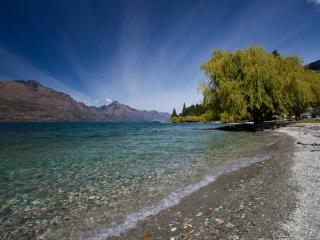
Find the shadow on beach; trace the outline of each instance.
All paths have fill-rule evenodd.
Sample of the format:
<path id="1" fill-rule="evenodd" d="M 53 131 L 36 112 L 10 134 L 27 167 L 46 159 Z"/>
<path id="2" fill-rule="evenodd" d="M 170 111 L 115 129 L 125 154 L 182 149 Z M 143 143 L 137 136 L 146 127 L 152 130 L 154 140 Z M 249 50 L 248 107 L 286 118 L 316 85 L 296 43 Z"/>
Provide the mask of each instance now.
<path id="1" fill-rule="evenodd" d="M 240 123 L 242 124 L 237 123 L 224 125 L 220 127 L 216 128 L 204 128 L 200 130 L 215 130 L 221 131 L 240 132 L 238 131 L 254 132 L 261 131 L 269 129 L 270 130 L 278 129 L 278 128 L 287 126 L 293 123 L 289 122 L 276 122 L 272 121 L 274 122 L 266 122 L 258 124 L 248 123 Z"/>

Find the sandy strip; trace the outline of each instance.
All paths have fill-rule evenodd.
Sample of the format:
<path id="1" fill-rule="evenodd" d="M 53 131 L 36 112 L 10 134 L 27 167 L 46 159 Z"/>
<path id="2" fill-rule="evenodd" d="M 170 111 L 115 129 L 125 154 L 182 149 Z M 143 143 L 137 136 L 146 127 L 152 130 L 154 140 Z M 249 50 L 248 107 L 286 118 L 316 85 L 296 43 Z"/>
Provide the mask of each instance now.
<path id="1" fill-rule="evenodd" d="M 278 131 L 286 133 L 292 136 L 297 140 L 296 149 L 293 160 L 292 174 L 290 180 L 292 183 L 297 185 L 296 195 L 297 199 L 297 206 L 290 216 L 290 220 L 283 224 L 283 229 L 287 231 L 287 236 L 282 236 L 283 239 L 320 239 L 320 123 L 315 124 L 299 124 L 289 127 L 281 129 Z"/>

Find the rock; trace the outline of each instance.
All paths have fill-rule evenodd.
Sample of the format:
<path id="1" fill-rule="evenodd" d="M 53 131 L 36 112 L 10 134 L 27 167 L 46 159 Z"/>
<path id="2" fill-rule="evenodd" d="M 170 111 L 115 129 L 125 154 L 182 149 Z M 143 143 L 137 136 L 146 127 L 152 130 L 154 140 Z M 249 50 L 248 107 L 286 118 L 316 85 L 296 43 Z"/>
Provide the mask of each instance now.
<path id="1" fill-rule="evenodd" d="M 31 239 L 37 239 L 37 235 L 35 230 L 33 229 L 31 232 Z"/>
<path id="2" fill-rule="evenodd" d="M 204 213 L 200 212 L 196 214 L 196 217 L 199 217 L 203 215 L 203 214 Z"/>
<path id="3" fill-rule="evenodd" d="M 9 207 L 7 205 L 4 205 L 0 208 L 0 213 L 2 213 L 5 212 L 5 210 Z M 1 218 L 0 220 L 2 220 Z M 1 222 L 1 221 L 0 222 Z"/>
<path id="4" fill-rule="evenodd" d="M 90 189 L 88 188 L 83 188 L 85 189 L 81 189 L 80 193 L 86 193 L 90 192 Z"/>
<path id="5" fill-rule="evenodd" d="M 240 212 L 244 207 L 244 203 L 245 202 L 241 201 L 239 207 L 236 211 L 236 212 Z"/>
<path id="6" fill-rule="evenodd" d="M 151 235 L 149 234 L 148 234 L 144 236 L 143 240 L 152 240 L 153 239 Z"/>
<path id="7" fill-rule="evenodd" d="M 15 225 L 16 223 L 13 219 L 9 219 L 3 223 L 3 226 L 7 227 L 11 227 Z"/>
<path id="8" fill-rule="evenodd" d="M 22 235 L 20 230 L 16 229 L 18 230 L 16 230 L 10 234 L 10 237 L 13 239 L 17 239 L 21 238 L 21 234 Z"/>
<path id="9" fill-rule="evenodd" d="M 231 223 L 227 223 L 225 226 L 229 228 L 233 228 L 235 225 Z"/>
<path id="10" fill-rule="evenodd" d="M 232 235 L 228 237 L 228 239 L 235 240 L 239 240 L 239 236 L 236 235 Z"/>
<path id="11" fill-rule="evenodd" d="M 32 187 L 28 187 L 23 190 L 26 192 L 32 192 L 37 191 L 40 189 L 36 186 L 30 186 Z"/>
<path id="12" fill-rule="evenodd" d="M 188 229 L 194 227 L 190 224 L 184 224 L 184 229 Z"/>
<path id="13" fill-rule="evenodd" d="M 176 212 L 175 214 L 176 216 L 180 216 L 181 214 L 181 212 Z"/>
<path id="14" fill-rule="evenodd" d="M 177 228 L 175 227 L 171 229 L 171 232 L 173 232 L 177 230 Z"/>
<path id="15" fill-rule="evenodd" d="M 224 223 L 225 222 L 221 219 L 217 218 L 216 217 L 215 222 L 217 222 L 218 225 L 220 225 Z"/>

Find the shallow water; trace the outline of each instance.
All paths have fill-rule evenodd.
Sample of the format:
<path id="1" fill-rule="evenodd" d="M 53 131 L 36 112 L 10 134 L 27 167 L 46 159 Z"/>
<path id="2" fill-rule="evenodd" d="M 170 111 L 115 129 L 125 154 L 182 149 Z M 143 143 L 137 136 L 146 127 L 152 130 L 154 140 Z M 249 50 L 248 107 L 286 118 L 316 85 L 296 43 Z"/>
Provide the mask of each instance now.
<path id="1" fill-rule="evenodd" d="M 214 124 L 176 124 L 154 123 L 0 123 L 0 225 L 1 238 L 32 236 L 42 236 L 47 239 L 67 239 L 90 238 L 98 232 L 104 233 L 109 229 L 123 229 L 127 227 L 122 224 L 132 225 L 137 218 L 147 214 L 144 210 L 155 213 L 154 209 L 169 196 L 177 196 L 168 201 L 177 201 L 187 193 L 188 189 L 201 183 L 216 170 L 220 168 L 236 168 L 232 161 L 236 162 L 244 156 L 251 157 L 249 149 L 256 149 L 272 142 L 272 135 L 265 133 L 237 133 L 201 130 L 218 126 Z"/>

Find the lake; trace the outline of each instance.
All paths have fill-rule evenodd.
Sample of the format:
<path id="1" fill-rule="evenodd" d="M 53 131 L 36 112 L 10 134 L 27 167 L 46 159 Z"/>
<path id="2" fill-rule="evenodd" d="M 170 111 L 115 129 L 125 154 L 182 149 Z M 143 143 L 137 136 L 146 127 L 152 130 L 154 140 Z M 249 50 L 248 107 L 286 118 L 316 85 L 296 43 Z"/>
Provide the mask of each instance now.
<path id="1" fill-rule="evenodd" d="M 272 143 L 272 133 L 226 132 L 214 130 L 219 124 L 174 124 L 154 122 L 144 122 L 142 123 L 0 123 L 0 233 L 0 238 L 11 238 L 29 236 L 41 236 L 45 239 L 101 239 L 124 230 L 135 225 L 137 221 L 177 203 L 184 197 L 203 186 L 215 180 L 217 176 L 225 171 L 234 170 L 241 166 L 267 158 L 262 147 Z"/>

